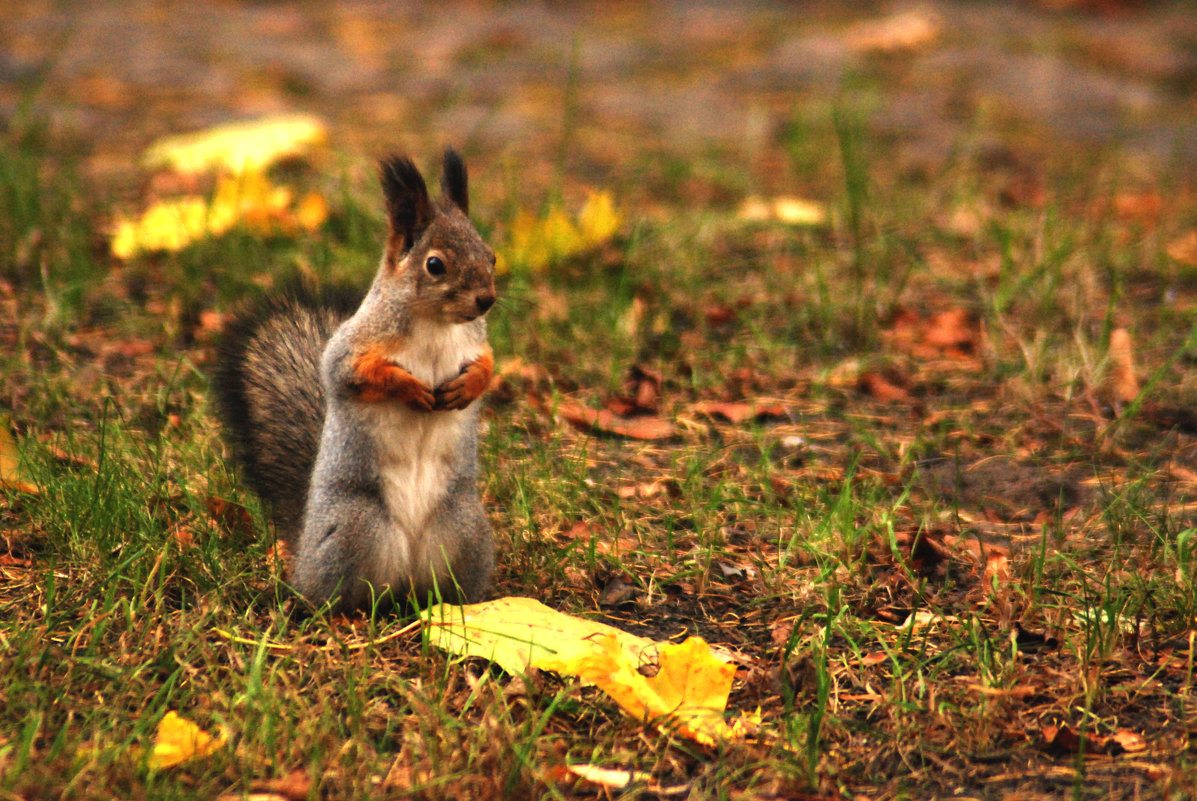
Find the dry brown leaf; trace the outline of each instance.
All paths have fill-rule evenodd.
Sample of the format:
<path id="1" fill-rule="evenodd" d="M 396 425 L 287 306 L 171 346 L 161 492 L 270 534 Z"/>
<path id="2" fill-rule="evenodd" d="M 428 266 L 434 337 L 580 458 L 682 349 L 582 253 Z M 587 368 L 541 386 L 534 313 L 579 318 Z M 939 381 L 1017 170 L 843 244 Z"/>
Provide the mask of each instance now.
<path id="1" fill-rule="evenodd" d="M 85 457 L 70 453 L 64 449 L 51 443 L 51 438 L 56 435 L 39 435 L 39 442 L 43 443 L 47 454 L 60 464 L 76 468 L 89 469 L 93 470 L 98 469 L 95 461 Z"/>
<path id="2" fill-rule="evenodd" d="M 1134 220 L 1146 223 L 1153 223 L 1158 220 L 1163 206 L 1162 198 L 1155 192 L 1148 191 L 1146 192 L 1121 192 L 1115 195 L 1113 202 L 1115 213 L 1123 219 Z"/>
<path id="3" fill-rule="evenodd" d="M 954 534 L 946 534 L 942 536 L 942 545 L 949 549 L 958 549 L 964 552 L 975 562 L 979 565 L 987 565 L 992 561 L 1008 560 L 1010 553 L 1009 548 L 995 543 L 978 541 L 975 536 L 958 536 Z"/>
<path id="4" fill-rule="evenodd" d="M 781 404 L 773 404 L 761 406 L 748 402 L 699 401 L 690 405 L 690 410 L 694 413 L 711 417 L 722 417 L 733 423 L 738 424 L 748 420 L 763 417 L 776 417 L 783 418 L 787 416 L 787 410 Z"/>
<path id="5" fill-rule="evenodd" d="M 1141 734 L 1127 729 L 1120 729 L 1110 736 L 1110 741 L 1123 751 L 1129 753 L 1133 753 L 1145 750 L 1147 746 L 1145 740 Z"/>
<path id="6" fill-rule="evenodd" d="M 604 401 L 604 409 L 619 417 L 626 417 L 646 412 L 639 408 L 635 400 L 631 398 L 622 396 L 614 396 Z"/>
<path id="7" fill-rule="evenodd" d="M 642 550 L 642 542 L 629 531 L 625 529 L 616 538 L 604 537 L 597 538 L 594 543 L 594 548 L 597 553 L 605 555 L 610 554 L 617 555 L 633 553 Z"/>
<path id="8" fill-rule="evenodd" d="M 1042 727 L 1041 733 L 1047 750 L 1057 753 L 1075 753 L 1080 744 L 1080 738 L 1070 727 L 1049 724 Z"/>
<path id="9" fill-rule="evenodd" d="M 1011 579 L 1011 573 L 1008 556 L 998 553 L 991 553 L 985 564 L 983 575 L 983 580 L 987 587 L 992 586 L 995 580 L 999 586 L 1007 584 Z"/>
<path id="10" fill-rule="evenodd" d="M 770 632 L 771 641 L 775 646 L 782 647 L 786 646 L 792 637 L 794 625 L 794 620 L 791 618 L 776 621 L 772 624 Z"/>
<path id="11" fill-rule="evenodd" d="M 918 575 L 927 576 L 934 576 L 943 564 L 952 557 L 952 550 L 945 542 L 947 536 L 938 531 L 930 530 L 909 529 L 894 532 L 893 543 L 909 561 L 910 568 Z M 883 541 L 878 555 L 887 560 L 892 558 L 889 543 Z"/>
<path id="12" fill-rule="evenodd" d="M 547 382 L 550 377 L 548 372 L 542 365 L 525 363 L 521 358 L 517 356 L 500 364 L 496 371 L 496 375 L 505 379 L 509 379 L 513 377 L 518 377 L 529 383 Z"/>
<path id="13" fill-rule="evenodd" d="M 676 433 L 676 428 L 671 422 L 655 416 L 625 417 L 619 416 L 607 409 L 596 410 L 571 402 L 566 402 L 559 405 L 557 411 L 558 415 L 576 428 L 586 431 L 596 431 L 639 440 L 656 440 L 672 438 Z"/>
<path id="14" fill-rule="evenodd" d="M 663 377 L 660 372 L 644 365 L 637 365 L 633 368 L 630 382 L 634 389 L 633 396 L 636 407 L 640 410 L 651 412 L 657 412 L 663 381 Z"/>
<path id="15" fill-rule="evenodd" d="M 259 792 L 270 793 L 289 801 L 304 801 L 310 794 L 312 780 L 306 770 L 300 768 L 292 771 L 283 777 L 253 783 L 252 789 Z"/>
<path id="16" fill-rule="evenodd" d="M 1129 332 L 1123 328 L 1113 329 L 1110 335 L 1109 355 L 1111 363 L 1109 390 L 1113 399 L 1120 403 L 1129 403 L 1138 396 L 1140 389 L 1135 370 L 1132 345 Z"/>
<path id="17" fill-rule="evenodd" d="M 646 782 L 652 777 L 648 774 L 637 771 L 607 768 L 586 764 L 567 765 L 568 771 L 584 780 L 607 788 L 618 789 L 626 788 L 634 782 Z"/>
<path id="18" fill-rule="evenodd" d="M 634 599 L 637 592 L 636 586 L 627 583 L 616 577 L 612 577 L 601 589 L 597 600 L 600 607 L 609 607 L 618 606 Z"/>
<path id="19" fill-rule="evenodd" d="M 963 309 L 949 309 L 934 315 L 928 320 L 924 330 L 923 339 L 925 344 L 949 354 L 955 353 L 968 354 L 975 352 L 979 336 L 979 327 L 977 322 L 969 312 Z"/>
<path id="20" fill-rule="evenodd" d="M 595 528 L 590 522 L 584 521 L 578 521 L 567 530 L 559 533 L 558 537 L 567 540 L 579 540 L 588 541 L 594 533 Z"/>
<path id="21" fill-rule="evenodd" d="M 1033 695 L 1038 691 L 1034 688 L 1025 686 L 1010 688 L 1004 688 L 992 687 L 971 683 L 966 685 L 966 689 L 984 695 L 994 697 L 1024 697 Z"/>
<path id="22" fill-rule="evenodd" d="M 919 8 L 878 19 L 860 22 L 850 30 L 847 40 L 850 47 L 860 52 L 891 53 L 912 50 L 931 44 L 939 37 L 942 25 L 937 16 Z"/>
<path id="23" fill-rule="evenodd" d="M 921 337 L 922 318 L 919 314 L 911 310 L 903 308 L 897 308 L 888 321 L 888 326 L 884 333 L 891 342 L 903 350 L 909 350 L 917 344 Z"/>
<path id="24" fill-rule="evenodd" d="M 624 394 L 607 399 L 604 403 L 604 408 L 621 417 L 643 414 L 655 414 L 658 410 L 663 378 L 660 372 L 643 365 L 635 365 L 631 369 L 624 383 Z"/>
<path id="25" fill-rule="evenodd" d="M 232 316 L 212 310 L 204 310 L 200 312 L 198 319 L 200 330 L 210 333 L 218 333 L 223 330 L 225 323 Z"/>
<path id="26" fill-rule="evenodd" d="M 1182 466 L 1176 465 L 1170 465 L 1167 472 L 1173 479 L 1186 484 L 1197 486 L 1197 473 Z"/>
<path id="27" fill-rule="evenodd" d="M 207 511 L 220 530 L 225 533 L 253 535 L 254 531 L 253 519 L 251 513 L 243 506 L 219 497 L 211 496 L 206 499 Z"/>
<path id="28" fill-rule="evenodd" d="M 1197 267 L 1197 230 L 1193 230 L 1168 243 L 1166 247 L 1166 252 L 1170 258 L 1187 265 Z"/>
<path id="29" fill-rule="evenodd" d="M 11 553 L 0 553 L 0 566 L 9 567 L 15 567 L 28 568 L 32 566 L 32 557 L 20 557 L 16 556 Z"/>
<path id="30" fill-rule="evenodd" d="M 270 548 L 266 554 L 268 562 L 275 562 L 283 572 L 289 572 L 289 568 L 293 559 L 293 555 L 290 548 L 284 540 L 278 538 Z"/>
<path id="31" fill-rule="evenodd" d="M 1100 735 L 1092 733 L 1086 733 L 1083 738 L 1085 742 L 1085 750 L 1091 753 L 1099 752 L 1111 755 L 1123 753 L 1135 753 L 1146 749 L 1146 742 L 1140 733 L 1121 728 L 1112 735 Z M 1044 726 L 1042 730 L 1045 745 L 1048 751 L 1059 754 L 1072 754 L 1081 751 L 1082 735 L 1066 724 Z"/>
<path id="32" fill-rule="evenodd" d="M 906 389 L 892 382 L 880 373 L 876 372 L 868 372 L 860 375 L 858 382 L 858 388 L 881 402 L 895 402 L 911 400 L 911 396 Z"/>
<path id="33" fill-rule="evenodd" d="M 680 497 L 681 491 L 677 482 L 671 479 L 656 479 L 651 481 L 622 486 L 616 489 L 617 496 L 623 499 L 631 499 L 635 498 L 644 499 L 665 495 L 672 497 Z"/>
<path id="34" fill-rule="evenodd" d="M 715 328 L 725 325 L 735 320 L 737 315 L 736 309 L 725 303 L 715 303 L 706 307 L 703 312 L 707 322 L 710 327 Z"/>
<path id="35" fill-rule="evenodd" d="M 21 455 L 9 430 L 9 422 L 7 416 L 0 415 L 0 488 L 7 488 L 30 494 L 35 494 L 40 490 L 32 483 L 23 468 Z"/>
<path id="36" fill-rule="evenodd" d="M 887 338 L 897 349 L 921 358 L 944 358 L 968 359 L 975 356 L 979 350 L 981 335 L 980 323 L 967 309 L 954 308 L 941 311 L 926 317 L 906 309 L 898 309 L 889 322 L 889 326 L 885 332 Z"/>
<path id="37" fill-rule="evenodd" d="M 615 769 L 585 764 L 566 765 L 567 771 L 585 781 L 607 788 L 619 790 L 631 787 L 634 784 L 642 784 L 647 792 L 655 797 L 670 797 L 688 795 L 690 791 L 690 784 L 660 785 L 653 783 L 651 774 L 630 770 Z"/>

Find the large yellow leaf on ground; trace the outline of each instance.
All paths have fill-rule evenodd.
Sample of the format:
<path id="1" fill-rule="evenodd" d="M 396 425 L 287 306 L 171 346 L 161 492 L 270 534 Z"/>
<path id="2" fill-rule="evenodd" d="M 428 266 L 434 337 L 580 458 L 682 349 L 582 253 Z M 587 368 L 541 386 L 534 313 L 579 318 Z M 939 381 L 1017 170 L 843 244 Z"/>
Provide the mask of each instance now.
<path id="1" fill-rule="evenodd" d="M 530 667 L 545 668 L 545 662 L 570 662 L 604 649 L 597 637 L 606 636 L 613 638 L 625 659 L 636 665 L 654 660 L 659 644 L 649 639 L 633 635 L 607 625 L 560 613 L 530 598 L 507 597 L 488 602 L 463 606 L 443 604 L 424 611 L 430 640 L 435 646 L 459 655 L 481 657 L 496 663 L 507 673 L 520 674 Z"/>
<path id="2" fill-rule="evenodd" d="M 755 719 L 743 717 L 730 727 L 723 718 L 736 667 L 717 659 L 702 638 L 692 637 L 681 643 L 660 643 L 632 635 L 609 626 L 557 612 L 532 599 L 511 597 L 486 603 L 463 606 L 442 605 L 425 612 L 431 643 L 452 653 L 488 658 L 512 674 L 534 667 L 576 677 L 603 690 L 631 716 L 710 746 L 720 739 L 740 738 Z M 656 674 L 648 677 L 640 669 L 656 661 Z"/>

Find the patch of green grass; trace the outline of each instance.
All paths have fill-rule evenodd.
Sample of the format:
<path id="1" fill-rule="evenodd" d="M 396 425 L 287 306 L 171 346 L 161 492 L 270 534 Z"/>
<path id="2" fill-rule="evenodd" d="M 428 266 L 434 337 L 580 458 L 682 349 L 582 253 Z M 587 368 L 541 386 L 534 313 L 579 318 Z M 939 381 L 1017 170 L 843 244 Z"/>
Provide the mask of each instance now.
<path id="1" fill-rule="evenodd" d="M 382 223 L 365 178 L 300 176 L 327 188 L 335 213 L 320 234 L 265 237 L 243 230 L 186 249 L 115 266 L 102 243 L 104 201 L 26 140 L 8 140 L 0 164 L 0 243 L 7 267 L 0 386 L 36 494 L 0 489 L 0 789 L 11 796 L 196 798 L 260 791 L 298 771 L 310 797 L 561 798 L 592 792 L 563 768 L 575 762 L 650 773 L 652 788 L 688 785 L 694 797 L 776 797 L 803 793 L 883 796 L 1055 792 L 1100 798 L 1113 784 L 1181 795 L 1190 791 L 1195 537 L 1190 323 L 1182 312 L 1197 299 L 1161 251 L 1162 239 L 1087 202 L 1109 188 L 1073 174 L 1019 204 L 962 142 L 942 185 L 896 172 L 854 108 L 798 115 L 769 155 L 785 168 L 766 184 L 733 154 L 683 153 L 637 165 L 610 187 L 629 218 L 620 240 L 542 271 L 505 276 L 490 328 L 503 375 L 484 416 L 483 485 L 500 550 L 497 592 L 531 596 L 662 640 L 698 633 L 737 661 L 732 708 L 763 714 L 759 737 L 708 750 L 629 720 L 596 691 L 547 674 L 512 679 L 481 663 L 450 661 L 394 616 L 349 620 L 302 614 L 282 583 L 264 514 L 230 469 L 206 395 L 215 337 L 202 318 L 292 278 L 366 285 L 378 260 Z M 638 412 L 674 422 L 673 437 L 644 442 L 565 424 L 555 412 L 568 401 L 596 408 L 634 391 L 633 368 L 658 374 L 659 386 Z M 233 746 L 179 768 L 151 771 L 139 754 L 169 709 L 213 731 L 226 726 Z M 823 178 L 833 220 L 820 229 L 745 222 L 735 213 L 743 194 L 804 192 Z M 1131 402 L 1109 395 L 1110 332 L 1131 330 L 1143 392 Z M 475 182 L 479 226 L 502 245 L 513 194 Z M 696 401 L 748 402 L 782 411 L 734 422 L 695 409 Z M 568 124 L 558 170 L 539 190 L 573 196 Z M 1048 745 L 1045 726 L 1068 726 L 1085 737 L 1087 751 Z M 1141 734 L 1144 748 L 1117 754 L 1108 737 L 1123 730 Z M 941 312 L 961 312 L 962 330 L 944 332 Z M 1192 224 L 1183 208 L 1164 203 L 1177 225 Z"/>
<path id="2" fill-rule="evenodd" d="M 64 325 L 66 318 L 77 318 L 84 307 L 85 293 L 103 275 L 95 257 L 95 217 L 103 210 L 93 206 L 80 191 L 71 164 L 50 165 L 41 157 L 43 133 L 38 127 L 18 120 L 13 134 L 0 143 L 0 207 L 6 209 L 0 220 L 0 277 L 27 291 L 39 293 L 44 299 L 44 323 Z"/>

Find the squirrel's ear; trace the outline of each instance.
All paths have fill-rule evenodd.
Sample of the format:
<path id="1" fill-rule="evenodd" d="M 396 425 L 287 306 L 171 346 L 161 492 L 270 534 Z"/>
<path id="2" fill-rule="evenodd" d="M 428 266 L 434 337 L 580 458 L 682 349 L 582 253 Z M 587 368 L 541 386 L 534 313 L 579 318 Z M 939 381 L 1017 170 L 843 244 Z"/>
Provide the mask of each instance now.
<path id="1" fill-rule="evenodd" d="M 441 183 L 443 194 L 451 200 L 464 214 L 468 215 L 468 179 L 465 164 L 459 155 L 451 148 L 447 148 L 444 153 L 443 168 Z"/>
<path id="2" fill-rule="evenodd" d="M 433 209 L 424 179 L 410 159 L 393 156 L 380 161 L 380 178 L 385 200 L 387 214 L 391 230 L 391 241 L 396 245 L 400 254 L 409 250 L 432 221 Z"/>

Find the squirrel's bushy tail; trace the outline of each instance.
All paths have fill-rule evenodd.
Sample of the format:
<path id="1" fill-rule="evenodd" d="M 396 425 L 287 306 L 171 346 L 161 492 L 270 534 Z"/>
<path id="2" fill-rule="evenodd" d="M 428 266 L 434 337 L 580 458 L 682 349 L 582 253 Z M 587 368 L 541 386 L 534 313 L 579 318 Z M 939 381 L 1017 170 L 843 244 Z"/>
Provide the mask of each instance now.
<path id="1" fill-rule="evenodd" d="M 341 322 L 355 311 L 361 296 L 342 290 L 315 292 L 299 286 L 265 298 L 238 315 L 225 330 L 218 352 L 213 388 L 217 409 L 235 459 L 251 488 L 267 502 L 279 536 L 294 543 L 300 530 L 312 471 L 318 450 L 324 418 L 325 401 L 319 375 L 321 357 L 325 344 Z"/>

